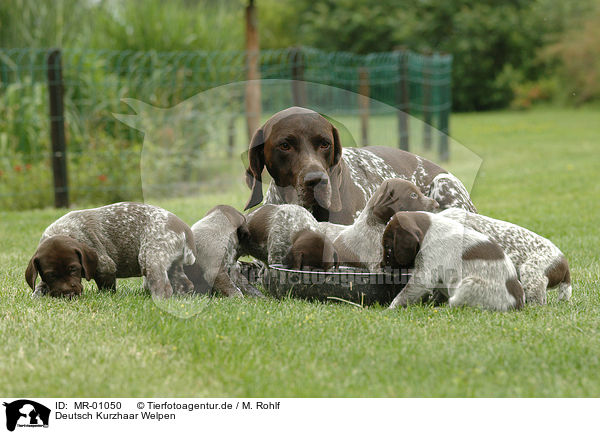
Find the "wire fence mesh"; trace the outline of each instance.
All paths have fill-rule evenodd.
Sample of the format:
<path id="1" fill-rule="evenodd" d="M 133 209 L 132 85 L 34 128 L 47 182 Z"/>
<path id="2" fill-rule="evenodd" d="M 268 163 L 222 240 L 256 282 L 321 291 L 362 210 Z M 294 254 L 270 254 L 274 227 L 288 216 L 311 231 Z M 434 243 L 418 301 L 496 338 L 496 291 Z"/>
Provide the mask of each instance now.
<path id="1" fill-rule="evenodd" d="M 142 145 L 151 135 L 153 143 L 167 146 L 182 161 L 177 167 L 164 170 L 180 179 L 200 181 L 232 166 L 226 162 L 236 158 L 247 147 L 248 139 L 245 127 L 244 82 L 247 74 L 245 52 L 152 52 L 65 49 L 61 51 L 61 62 L 48 66 L 49 49 L 0 49 L 0 209 L 21 209 L 53 205 L 56 185 L 53 179 L 53 167 L 58 151 L 52 147 L 51 132 L 55 121 L 63 122 L 69 198 L 76 203 L 99 203 L 140 199 L 142 194 L 140 167 Z M 407 51 L 360 55 L 339 52 L 329 53 L 312 47 L 260 51 L 261 99 L 263 118 L 291 104 L 308 106 L 347 119 L 360 117 L 389 117 L 396 136 L 389 145 L 398 146 L 404 133 L 407 146 L 408 124 L 394 118 L 390 107 L 418 116 L 447 133 L 451 100 L 450 89 L 452 56 L 439 54 L 423 55 Z M 61 68 L 64 112 L 58 120 L 50 112 L 48 73 L 51 68 Z M 144 107 L 124 104 L 124 98 L 146 102 L 153 116 L 140 119 Z M 138 119 L 123 123 L 113 113 L 138 114 Z M 427 131 L 423 131 L 422 143 L 411 143 L 411 150 L 428 143 Z M 377 130 L 366 136 L 365 141 L 376 143 Z M 367 93 L 371 100 L 361 105 L 359 92 Z M 208 155 L 212 160 L 208 168 L 205 162 Z"/>

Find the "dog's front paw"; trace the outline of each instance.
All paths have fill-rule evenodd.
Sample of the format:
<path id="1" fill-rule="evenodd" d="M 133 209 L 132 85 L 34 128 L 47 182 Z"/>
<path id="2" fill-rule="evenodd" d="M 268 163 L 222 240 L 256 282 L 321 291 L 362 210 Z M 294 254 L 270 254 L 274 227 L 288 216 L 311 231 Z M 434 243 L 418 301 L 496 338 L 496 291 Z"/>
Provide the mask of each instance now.
<path id="1" fill-rule="evenodd" d="M 46 283 L 42 281 L 36 287 L 32 294 L 32 297 L 40 297 L 49 293 L 49 289 Z"/>

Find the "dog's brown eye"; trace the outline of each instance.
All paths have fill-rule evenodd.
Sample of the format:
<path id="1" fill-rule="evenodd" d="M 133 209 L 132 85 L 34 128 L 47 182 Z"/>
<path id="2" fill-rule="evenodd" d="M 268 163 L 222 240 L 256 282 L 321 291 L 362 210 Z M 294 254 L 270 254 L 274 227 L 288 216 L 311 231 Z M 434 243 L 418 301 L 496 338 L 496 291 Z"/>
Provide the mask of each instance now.
<path id="1" fill-rule="evenodd" d="M 324 142 L 320 144 L 320 148 L 324 150 L 329 149 L 331 145 L 329 144 L 331 143 Z"/>
<path id="2" fill-rule="evenodd" d="M 286 151 L 290 150 L 291 149 L 290 145 L 286 142 L 283 142 L 278 145 L 281 150 Z"/>

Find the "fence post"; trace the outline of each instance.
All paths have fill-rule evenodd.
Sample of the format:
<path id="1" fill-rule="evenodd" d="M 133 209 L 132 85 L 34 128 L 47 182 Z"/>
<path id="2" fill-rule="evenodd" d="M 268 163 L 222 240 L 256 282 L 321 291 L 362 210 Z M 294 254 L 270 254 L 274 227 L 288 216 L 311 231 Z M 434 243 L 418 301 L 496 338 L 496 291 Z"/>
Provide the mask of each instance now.
<path id="1" fill-rule="evenodd" d="M 261 105 L 260 68 L 259 34 L 258 32 L 257 15 L 254 0 L 250 0 L 246 9 L 246 53 L 247 81 L 245 92 L 245 100 L 246 116 L 249 141 L 254 133 L 260 127 Z"/>
<path id="2" fill-rule="evenodd" d="M 445 76 L 440 81 L 439 87 L 440 89 L 440 95 L 439 102 L 442 107 L 439 111 L 439 128 L 440 132 L 439 155 L 441 161 L 449 161 L 449 147 L 448 143 L 449 127 L 449 118 L 451 107 L 451 68 L 448 68 L 448 65 L 444 65 Z M 446 62 L 451 62 L 450 56 L 446 55 L 447 57 Z"/>
<path id="3" fill-rule="evenodd" d="M 306 93 L 306 87 L 304 81 L 304 70 L 305 68 L 304 57 L 300 47 L 295 47 L 291 49 L 291 66 L 292 88 L 293 102 L 295 106 L 306 107 L 307 102 Z"/>
<path id="4" fill-rule="evenodd" d="M 431 106 L 432 102 L 432 85 L 431 81 L 432 77 L 432 66 L 431 68 L 432 58 L 430 52 L 425 52 L 423 58 L 422 82 L 423 96 L 423 145 L 425 150 L 429 151 L 432 147 L 432 123 L 433 111 Z"/>
<path id="5" fill-rule="evenodd" d="M 62 71 L 61 52 L 58 48 L 49 52 L 47 60 L 47 74 L 49 94 L 50 125 L 52 148 L 52 169 L 53 167 L 55 206 L 57 208 L 67 208 L 69 205 L 69 194 L 67 174 L 66 142 L 64 124 L 63 88 Z"/>
<path id="6" fill-rule="evenodd" d="M 235 140 L 236 132 L 235 123 L 236 117 L 232 115 L 228 121 L 227 132 L 227 138 L 228 144 L 227 151 L 227 155 L 230 159 L 234 154 L 235 144 Z"/>
<path id="7" fill-rule="evenodd" d="M 399 146 L 401 150 L 409 151 L 409 115 L 410 111 L 408 65 L 408 51 L 401 47 L 396 49 L 399 60 L 398 71 L 399 79 L 396 94 L 398 113 L 398 128 Z"/>
<path id="8" fill-rule="evenodd" d="M 368 146 L 369 106 L 370 86 L 369 83 L 369 74 L 368 69 L 364 67 L 360 67 L 358 70 L 359 78 L 359 88 L 358 92 L 360 117 L 361 123 L 361 146 Z"/>

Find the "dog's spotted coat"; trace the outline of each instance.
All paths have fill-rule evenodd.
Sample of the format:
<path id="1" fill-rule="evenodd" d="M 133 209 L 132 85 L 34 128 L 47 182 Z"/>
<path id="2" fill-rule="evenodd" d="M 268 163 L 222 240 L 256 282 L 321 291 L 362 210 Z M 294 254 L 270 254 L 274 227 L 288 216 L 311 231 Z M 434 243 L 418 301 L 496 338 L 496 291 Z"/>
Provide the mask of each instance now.
<path id="1" fill-rule="evenodd" d="M 434 177 L 432 182 L 428 182 L 429 177 L 421 157 L 416 156 L 417 166 L 413 173 L 409 176 L 403 173 L 399 173 L 383 159 L 367 149 L 353 148 L 343 148 L 342 157 L 349 171 L 352 182 L 362 194 L 362 200 L 365 205 L 376 190 L 385 179 L 398 178 L 410 181 L 414 184 L 427 196 L 437 201 L 442 208 L 455 207 L 465 209 L 472 212 L 477 212 L 472 203 L 468 192 L 460 180 L 450 173 L 441 173 Z M 265 204 L 282 204 L 286 203 L 273 181 L 271 182 L 265 196 Z M 361 214 L 360 210 L 353 215 L 355 219 Z"/>
<path id="2" fill-rule="evenodd" d="M 569 300 L 572 291 L 569 268 L 565 257 L 558 247 L 546 238 L 515 224 L 472 213 L 459 209 L 450 208 L 439 214 L 452 219 L 488 236 L 498 243 L 509 257 L 515 266 L 526 295 L 527 302 L 542 304 L 546 304 L 546 289 L 558 286 L 558 300 Z"/>
<path id="3" fill-rule="evenodd" d="M 385 230 L 382 240 L 384 255 L 383 265 L 404 268 L 413 268 L 411 279 L 394 300 L 389 308 L 417 303 L 435 291 L 439 291 L 448 297 L 450 306 L 473 306 L 502 311 L 521 308 L 524 302 L 523 290 L 517 279 L 517 275 L 514 265 L 498 244 L 489 237 L 446 217 L 426 212 L 399 212 L 392 217 Z"/>
<path id="4" fill-rule="evenodd" d="M 366 205 L 352 225 L 342 225 L 326 222 L 318 222 L 310 212 L 299 205 L 287 204 L 276 205 L 267 204 L 247 216 L 249 230 L 252 240 L 246 248 L 248 253 L 269 264 L 279 263 L 290 248 L 295 234 L 304 230 L 309 230 L 322 235 L 331 240 L 339 256 L 340 264 L 363 267 L 374 270 L 379 268 L 382 257 L 381 237 L 387 222 L 394 213 L 401 210 L 435 210 L 438 206 L 436 201 L 423 195 L 414 184 L 406 180 L 394 178 L 383 180 L 370 196 Z"/>
<path id="5" fill-rule="evenodd" d="M 192 233 L 189 227 L 173 214 L 159 207 L 138 203 L 122 202 L 97 208 L 74 211 L 70 212 L 53 223 L 44 231 L 40 243 L 53 236 L 68 236 L 94 249 L 98 257 L 98 265 L 94 279 L 100 288 L 115 288 L 117 278 L 144 276 L 144 288 L 150 291 L 153 296 L 167 298 L 174 292 L 186 292 L 191 290 L 192 284 L 183 273 L 183 265 L 192 265 L 195 261 L 195 247 Z M 38 286 L 35 294 L 44 293 L 44 285 Z"/>

